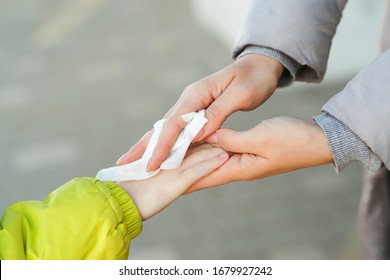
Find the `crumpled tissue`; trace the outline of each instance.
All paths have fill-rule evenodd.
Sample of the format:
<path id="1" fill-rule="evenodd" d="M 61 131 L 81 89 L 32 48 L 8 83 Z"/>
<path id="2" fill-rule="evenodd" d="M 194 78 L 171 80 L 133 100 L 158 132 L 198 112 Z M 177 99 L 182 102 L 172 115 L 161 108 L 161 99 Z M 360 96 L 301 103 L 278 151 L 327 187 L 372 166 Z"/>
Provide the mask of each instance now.
<path id="1" fill-rule="evenodd" d="M 166 119 L 161 119 L 154 124 L 154 132 L 142 157 L 138 160 L 131 163 L 119 166 L 116 166 L 100 170 L 95 177 L 102 181 L 116 181 L 139 180 L 149 178 L 157 174 L 160 170 L 173 169 L 178 168 L 181 164 L 187 151 L 189 146 L 194 138 L 208 121 L 205 115 L 205 111 L 202 110 L 198 112 L 192 112 L 181 116 L 182 119 L 188 123 L 179 135 L 166 160 L 161 165 L 159 169 L 149 172 L 146 171 L 147 163 L 151 157 Z"/>

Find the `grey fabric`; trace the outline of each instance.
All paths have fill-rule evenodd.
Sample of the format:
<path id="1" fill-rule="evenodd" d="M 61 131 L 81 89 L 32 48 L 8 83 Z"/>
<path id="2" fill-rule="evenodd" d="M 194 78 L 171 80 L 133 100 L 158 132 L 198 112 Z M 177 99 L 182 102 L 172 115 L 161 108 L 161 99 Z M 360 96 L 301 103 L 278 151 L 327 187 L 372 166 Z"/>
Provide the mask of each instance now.
<path id="1" fill-rule="evenodd" d="M 364 256 L 367 259 L 390 259 L 390 187 L 390 171 L 383 167 L 378 174 L 370 171 L 365 171 L 364 176 L 364 182 L 362 195 L 360 204 L 359 223 Z"/>
<path id="2" fill-rule="evenodd" d="M 344 123 L 363 141 L 368 145 L 371 149 L 382 161 L 389 170 L 390 166 L 390 72 L 390 48 L 362 70 L 355 76 L 341 92 L 334 96 L 323 106 L 322 110 L 330 114 Z"/>
<path id="3" fill-rule="evenodd" d="M 250 8 L 233 49 L 233 56 L 238 55 L 246 46 L 257 45 L 273 49 L 285 54 L 290 57 L 301 65 L 296 74 L 296 80 L 313 81 L 320 81 L 325 71 L 332 39 L 342 14 L 346 1 L 338 0 L 324 0 L 320 1 L 310 0 L 295 1 L 291 0 L 253 0 Z M 387 168 L 390 168 L 390 126 L 386 124 L 390 118 L 389 106 L 384 106 L 390 103 L 390 84 L 389 80 L 390 74 L 390 52 L 385 52 L 369 65 L 362 70 L 347 86 L 347 87 L 324 105 L 323 110 L 329 113 L 347 125 L 380 158 Z"/>
<path id="4" fill-rule="evenodd" d="M 345 0 L 272 0 L 253 0 L 238 35 L 232 51 L 232 56 L 235 57 L 246 47 L 250 45 L 256 45 L 271 48 L 279 51 L 287 55 L 292 58 L 301 65 L 296 74 L 296 80 L 301 81 L 316 82 L 320 82 L 323 78 L 326 68 L 332 39 L 340 19 L 342 15 L 342 11 L 347 1 Z"/>
<path id="5" fill-rule="evenodd" d="M 352 162 L 358 161 L 366 168 L 374 172 L 378 172 L 382 165 L 382 163 L 378 156 L 355 134 L 343 123 L 329 114 L 325 113 L 314 117 L 314 119 L 324 132 L 331 150 L 334 161 L 334 167 L 336 172 L 339 173 Z"/>
<path id="6" fill-rule="evenodd" d="M 390 170 L 390 102 L 390 2 L 384 24 L 381 47 L 385 52 L 353 78 L 344 89 L 325 104 L 323 110 L 344 124 L 376 154 L 385 165 L 378 174 L 367 171 L 365 175 L 365 180 L 360 208 L 360 225 L 365 254 L 366 258 L 379 259 L 390 259 Z M 237 56 L 248 46 L 252 45 L 264 47 L 276 50 L 291 58 L 301 65 L 296 72 L 296 81 L 320 82 L 323 78 L 325 72 L 333 35 L 334 35 L 347 0 L 271 0 L 253 0 L 250 8 L 232 51 L 233 58 Z"/>
<path id="7" fill-rule="evenodd" d="M 294 60 L 288 56 L 276 50 L 270 48 L 259 46 L 248 46 L 237 56 L 237 60 L 238 59 L 248 54 L 258 54 L 263 55 L 274 58 L 280 62 L 285 68 L 285 69 L 278 83 L 278 87 L 284 87 L 290 85 L 295 79 L 296 73 L 298 69 L 302 66 Z"/>

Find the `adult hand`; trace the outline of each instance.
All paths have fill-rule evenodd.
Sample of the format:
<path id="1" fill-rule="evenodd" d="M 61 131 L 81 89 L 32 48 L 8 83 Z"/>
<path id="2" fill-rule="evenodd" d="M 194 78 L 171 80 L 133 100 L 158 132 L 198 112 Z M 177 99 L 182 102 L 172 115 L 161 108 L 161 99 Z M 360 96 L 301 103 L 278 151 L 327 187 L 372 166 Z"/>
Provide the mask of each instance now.
<path id="1" fill-rule="evenodd" d="M 135 203 L 140 214 L 143 220 L 147 219 L 158 213 L 169 205 L 193 184 L 219 167 L 228 159 L 228 154 L 220 148 L 215 148 L 208 144 L 203 144 L 189 149 L 183 162 L 179 168 L 171 170 L 165 170 L 161 171 L 156 175 L 150 178 L 144 180 L 126 181 L 118 182 L 127 192 Z"/>
<path id="2" fill-rule="evenodd" d="M 208 122 L 195 139 L 194 142 L 201 141 L 221 127 L 221 126 L 228 116 L 239 110 L 248 111 L 256 108 L 269 98 L 275 90 L 279 79 L 284 69 L 282 65 L 276 60 L 266 56 L 255 54 L 251 54 L 245 56 L 223 69 L 186 87 L 178 101 L 168 112 L 164 117 L 167 118 L 159 138 L 157 145 L 149 162 L 147 168 L 150 171 L 157 169 L 160 165 L 167 157 L 179 134 L 186 124 L 180 116 L 186 113 L 206 109 L 206 115 Z M 118 160 L 117 164 L 120 165 L 135 161 L 143 155 L 153 131 L 150 131 L 124 155 Z"/>
<path id="3" fill-rule="evenodd" d="M 325 164 L 333 162 L 332 155 L 324 133 L 316 123 L 295 118 L 287 117 L 277 117 L 262 122 L 254 128 L 244 132 L 240 132 L 228 129 L 220 129 L 206 139 L 206 141 L 231 153 L 230 158 L 218 169 L 198 182 L 185 192 L 188 193 L 198 190 L 232 182 L 237 181 L 253 180 L 299 169 L 309 167 Z"/>

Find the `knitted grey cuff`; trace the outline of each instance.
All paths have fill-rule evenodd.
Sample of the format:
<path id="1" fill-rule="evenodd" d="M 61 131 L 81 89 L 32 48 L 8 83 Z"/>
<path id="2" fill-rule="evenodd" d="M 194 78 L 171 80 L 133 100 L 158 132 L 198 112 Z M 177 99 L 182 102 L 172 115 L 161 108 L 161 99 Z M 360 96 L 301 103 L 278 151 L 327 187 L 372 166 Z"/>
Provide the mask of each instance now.
<path id="1" fill-rule="evenodd" d="M 363 164 L 364 167 L 374 172 L 378 172 L 381 167 L 382 162 L 376 154 L 351 130 L 342 122 L 327 113 L 325 113 L 314 117 L 314 119 L 324 132 L 332 153 L 334 161 L 334 168 L 337 174 L 339 173 L 352 162 L 357 161 Z"/>
<path id="2" fill-rule="evenodd" d="M 278 87 L 284 87 L 290 85 L 295 79 L 296 73 L 298 69 L 299 69 L 301 65 L 293 59 L 287 55 L 279 51 L 275 50 L 271 48 L 260 46 L 249 45 L 236 57 L 240 58 L 248 54 L 259 54 L 267 56 L 275 59 L 279 61 L 285 68 L 285 69 L 278 83 Z"/>

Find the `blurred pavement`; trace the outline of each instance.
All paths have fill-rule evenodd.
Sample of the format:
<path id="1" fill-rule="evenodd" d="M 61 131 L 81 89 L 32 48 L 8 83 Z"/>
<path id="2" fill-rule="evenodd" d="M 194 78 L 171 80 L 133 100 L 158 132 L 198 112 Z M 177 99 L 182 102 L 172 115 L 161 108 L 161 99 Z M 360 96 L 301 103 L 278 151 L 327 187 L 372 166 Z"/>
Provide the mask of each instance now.
<path id="1" fill-rule="evenodd" d="M 231 63 L 229 49 L 214 36 L 199 27 L 191 16 L 190 1 L 168 0 L 164 1 L 66 0 L 47 1 L 2 0 L 0 7 L 0 210 L 17 201 L 28 199 L 42 199 L 52 190 L 74 177 L 94 176 L 99 169 L 110 166 L 142 136 L 174 104 L 185 86 Z M 132 243 L 130 259 L 361 259 L 357 226 L 357 212 L 361 188 L 361 166 L 354 164 L 337 176 L 330 165 L 277 176 L 254 182 L 241 182 L 184 196 L 163 212 L 145 223 L 143 233 Z M 323 103 L 344 86 L 346 79 L 328 85 L 306 85 L 278 91 L 269 101 L 260 108 L 249 113 L 236 113 L 224 125 L 242 130 L 250 128 L 267 118 L 280 115 L 287 115 L 308 118 L 319 113 Z"/>

